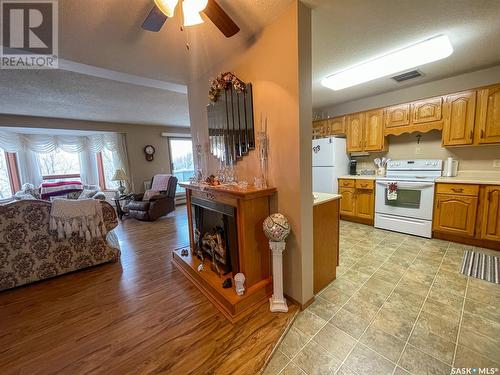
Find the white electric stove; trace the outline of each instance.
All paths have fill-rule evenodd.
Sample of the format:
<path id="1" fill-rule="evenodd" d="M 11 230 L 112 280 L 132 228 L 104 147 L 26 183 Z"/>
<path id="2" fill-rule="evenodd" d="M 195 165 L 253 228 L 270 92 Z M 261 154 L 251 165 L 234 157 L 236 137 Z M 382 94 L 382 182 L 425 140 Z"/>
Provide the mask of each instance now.
<path id="1" fill-rule="evenodd" d="M 435 179 L 441 176 L 442 160 L 419 160 L 392 160 L 388 162 L 386 176 L 376 178 L 375 208 L 375 227 L 430 238 L 432 237 L 432 221 Z M 395 181 L 397 188 L 397 199 L 388 199 L 388 184 Z"/>

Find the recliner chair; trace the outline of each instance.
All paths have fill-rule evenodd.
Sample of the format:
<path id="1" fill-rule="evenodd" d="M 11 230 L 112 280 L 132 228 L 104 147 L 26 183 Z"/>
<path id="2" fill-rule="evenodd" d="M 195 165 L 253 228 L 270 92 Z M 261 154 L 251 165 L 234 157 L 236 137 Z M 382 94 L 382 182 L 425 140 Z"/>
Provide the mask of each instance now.
<path id="1" fill-rule="evenodd" d="M 150 221 L 154 221 L 163 216 L 175 210 L 175 198 L 177 183 L 178 179 L 172 175 L 155 175 L 152 180 L 150 192 L 154 192 L 152 196 L 147 200 L 143 200 L 144 196 L 146 193 L 134 195 L 133 200 L 126 206 L 129 212 L 129 216 L 139 220 Z"/>

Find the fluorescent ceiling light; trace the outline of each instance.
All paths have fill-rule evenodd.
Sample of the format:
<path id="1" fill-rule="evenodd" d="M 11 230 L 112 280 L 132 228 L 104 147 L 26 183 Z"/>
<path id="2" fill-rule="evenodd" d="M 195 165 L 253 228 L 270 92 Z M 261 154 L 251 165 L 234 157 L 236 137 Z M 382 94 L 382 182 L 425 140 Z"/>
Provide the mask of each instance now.
<path id="1" fill-rule="evenodd" d="M 357 65 L 325 78 L 321 82 L 322 85 L 333 90 L 339 90 L 393 74 L 398 73 L 435 61 L 448 57 L 453 53 L 453 47 L 446 35 L 440 35 L 399 50 Z"/>

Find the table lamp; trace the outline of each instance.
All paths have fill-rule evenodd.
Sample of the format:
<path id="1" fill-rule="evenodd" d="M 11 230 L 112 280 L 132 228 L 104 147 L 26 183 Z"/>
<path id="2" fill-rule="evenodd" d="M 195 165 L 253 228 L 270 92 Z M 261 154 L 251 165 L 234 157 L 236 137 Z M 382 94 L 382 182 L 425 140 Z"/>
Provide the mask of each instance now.
<path id="1" fill-rule="evenodd" d="M 120 196 L 124 195 L 125 187 L 122 182 L 127 180 L 127 177 L 123 169 L 117 169 L 114 174 L 111 180 L 114 181 L 119 181 L 120 187 L 119 185 L 118 189 Z"/>

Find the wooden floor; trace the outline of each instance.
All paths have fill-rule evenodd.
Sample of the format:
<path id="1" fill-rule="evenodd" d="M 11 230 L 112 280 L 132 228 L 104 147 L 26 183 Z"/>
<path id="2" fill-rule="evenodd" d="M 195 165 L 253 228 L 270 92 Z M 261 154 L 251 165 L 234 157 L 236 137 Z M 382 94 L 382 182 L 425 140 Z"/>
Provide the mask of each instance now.
<path id="1" fill-rule="evenodd" d="M 288 314 L 270 314 L 267 305 L 263 305 L 253 314 L 236 325 L 231 325 L 195 287 L 171 263 L 171 251 L 188 243 L 186 206 L 180 206 L 175 213 L 154 223 L 146 223 L 127 218 L 119 227 L 118 234 L 122 248 L 121 263 L 103 265 L 0 293 L 0 374 L 20 373 L 27 374 L 61 373 L 66 374 L 94 373 L 123 374 L 129 373 L 216 374 L 257 374 L 298 309 L 292 305 Z"/>

